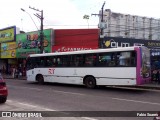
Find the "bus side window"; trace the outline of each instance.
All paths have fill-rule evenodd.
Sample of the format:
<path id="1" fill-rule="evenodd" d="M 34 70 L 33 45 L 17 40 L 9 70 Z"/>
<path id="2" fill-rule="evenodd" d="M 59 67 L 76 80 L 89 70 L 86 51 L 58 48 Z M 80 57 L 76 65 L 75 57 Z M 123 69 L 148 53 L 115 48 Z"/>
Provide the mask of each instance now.
<path id="1" fill-rule="evenodd" d="M 53 65 L 51 66 L 56 67 L 57 66 L 57 62 L 55 57 L 51 59 L 53 60 L 52 61 Z"/>
<path id="2" fill-rule="evenodd" d="M 57 66 L 60 66 L 58 67 L 62 66 L 62 61 L 60 57 L 57 57 Z"/>
<path id="3" fill-rule="evenodd" d="M 76 67 L 80 67 L 84 66 L 84 60 L 82 55 L 75 55 L 74 64 Z"/>
<path id="4" fill-rule="evenodd" d="M 32 66 L 32 58 L 28 59 L 26 65 L 27 63 L 26 69 L 27 67 L 27 70 L 33 69 Z"/>
<path id="5" fill-rule="evenodd" d="M 41 57 L 39 58 L 40 64 L 39 62 L 39 67 L 47 67 L 46 63 L 47 65 L 47 58 L 45 57 Z"/>
<path id="6" fill-rule="evenodd" d="M 47 59 L 46 64 L 47 67 L 51 67 L 52 65 L 52 63 L 50 59 Z"/>
<path id="7" fill-rule="evenodd" d="M 136 66 L 136 52 L 132 52 L 131 55 L 131 64 L 132 66 Z"/>
<path id="8" fill-rule="evenodd" d="M 68 56 L 66 55 L 67 56 L 62 56 L 61 58 L 62 66 L 64 67 L 68 67 L 69 65 L 69 60 L 70 58 L 68 54 Z"/>
<path id="9" fill-rule="evenodd" d="M 36 58 L 31 58 L 31 69 L 36 68 L 38 67 L 37 62 L 38 58 L 34 57 Z"/>
<path id="10" fill-rule="evenodd" d="M 92 67 L 94 67 L 96 64 L 96 53 L 95 55 L 93 54 L 86 54 L 85 57 L 85 66 Z"/>
<path id="11" fill-rule="evenodd" d="M 92 62 L 89 57 L 89 56 L 86 55 L 85 58 L 85 66 L 92 66 L 93 63 Z"/>
<path id="12" fill-rule="evenodd" d="M 126 62 L 126 60 L 125 56 L 121 53 L 119 53 L 119 59 L 118 57 L 119 61 L 118 59 L 119 63 L 118 61 L 119 65 L 120 66 L 125 66 Z"/>
<path id="13" fill-rule="evenodd" d="M 111 63 L 111 58 L 110 54 L 106 53 L 102 53 L 104 54 L 99 54 L 99 65 L 103 67 L 104 66 L 105 67 L 110 65 Z"/>
<path id="14" fill-rule="evenodd" d="M 75 61 L 75 55 L 70 55 L 69 58 L 68 63 L 69 61 L 69 67 L 75 67 L 75 63 L 76 59 Z"/>
<path id="15" fill-rule="evenodd" d="M 74 64 L 77 68 L 79 65 L 79 61 L 80 63 L 79 57 L 75 57 Z"/>
<path id="16" fill-rule="evenodd" d="M 119 66 L 129 67 L 137 65 L 136 64 L 136 59 L 135 52 L 120 52 L 119 55 L 119 59 L 118 57 L 119 61 Z"/>

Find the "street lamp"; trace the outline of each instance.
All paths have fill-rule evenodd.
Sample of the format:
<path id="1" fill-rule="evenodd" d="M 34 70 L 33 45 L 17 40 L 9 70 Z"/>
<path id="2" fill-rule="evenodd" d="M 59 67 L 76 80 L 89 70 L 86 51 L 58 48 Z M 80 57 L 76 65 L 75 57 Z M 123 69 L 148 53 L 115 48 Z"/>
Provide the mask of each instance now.
<path id="1" fill-rule="evenodd" d="M 22 11 L 27 13 L 29 15 L 37 29 L 38 31 L 38 28 L 36 24 L 30 14 L 22 8 L 21 9 Z"/>
<path id="2" fill-rule="evenodd" d="M 37 14 L 33 14 L 41 20 L 40 34 L 40 53 L 43 53 L 44 49 L 43 44 L 44 35 L 43 34 L 43 18 L 44 20 L 43 15 L 43 10 L 40 11 L 40 10 L 33 8 L 32 8 L 29 6 L 30 9 L 37 10 L 35 11 L 41 12 L 41 15 L 40 15 L 36 13 Z M 34 23 L 38 31 L 38 28 L 35 23 L 30 14 L 23 9 L 21 8 L 22 11 L 27 13 L 30 17 Z"/>

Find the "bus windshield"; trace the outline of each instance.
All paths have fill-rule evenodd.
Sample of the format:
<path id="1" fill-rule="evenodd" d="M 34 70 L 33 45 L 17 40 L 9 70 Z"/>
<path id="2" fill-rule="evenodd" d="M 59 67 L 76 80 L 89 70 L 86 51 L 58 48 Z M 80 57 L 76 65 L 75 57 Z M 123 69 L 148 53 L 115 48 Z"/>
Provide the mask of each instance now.
<path id="1" fill-rule="evenodd" d="M 143 78 L 147 78 L 150 77 L 150 72 L 151 68 L 150 61 L 150 53 L 148 49 L 144 48 L 142 48 L 142 62 L 141 66 L 142 64 L 141 69 L 141 73 L 143 77 Z"/>

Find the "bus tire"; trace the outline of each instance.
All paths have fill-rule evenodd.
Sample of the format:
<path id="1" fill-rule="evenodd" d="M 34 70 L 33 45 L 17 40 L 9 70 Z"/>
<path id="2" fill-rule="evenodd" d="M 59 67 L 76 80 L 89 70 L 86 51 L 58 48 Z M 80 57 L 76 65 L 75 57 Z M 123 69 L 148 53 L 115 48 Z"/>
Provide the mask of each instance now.
<path id="1" fill-rule="evenodd" d="M 92 89 L 96 87 L 96 81 L 94 77 L 90 76 L 88 77 L 86 77 L 84 81 L 85 86 L 88 88 L 92 88 Z"/>
<path id="2" fill-rule="evenodd" d="M 39 82 L 37 83 L 41 85 L 44 84 L 44 79 L 42 75 L 38 75 L 36 78 L 36 80 Z"/>

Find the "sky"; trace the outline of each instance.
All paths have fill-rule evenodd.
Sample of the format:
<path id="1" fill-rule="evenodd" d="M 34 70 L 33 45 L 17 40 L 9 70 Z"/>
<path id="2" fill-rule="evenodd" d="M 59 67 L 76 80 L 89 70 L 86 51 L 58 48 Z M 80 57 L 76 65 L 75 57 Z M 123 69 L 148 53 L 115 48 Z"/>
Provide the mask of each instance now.
<path id="1" fill-rule="evenodd" d="M 29 8 L 29 6 L 43 11 L 44 21 L 43 19 L 44 29 L 50 28 L 57 29 L 62 29 L 89 28 L 97 28 L 97 26 L 99 22 L 99 18 L 100 17 L 91 15 L 92 14 L 98 14 L 104 2 L 105 2 L 104 10 L 105 9 L 109 9 L 113 12 L 125 14 L 126 14 L 149 17 L 160 19 L 160 10 L 159 3 L 160 5 L 160 0 L 3 0 L 2 2 L 1 0 L 0 15 L 1 15 L 0 20 L 0 29 L 7 28 L 5 27 L 15 26 L 26 32 L 35 31 L 40 30 L 40 19 L 35 16 L 36 13 L 41 14 L 40 12 L 34 10 Z M 83 19 L 84 15 L 89 15 L 89 20 Z M 21 7 L 22 8 L 26 11 L 25 12 L 21 11 Z"/>

